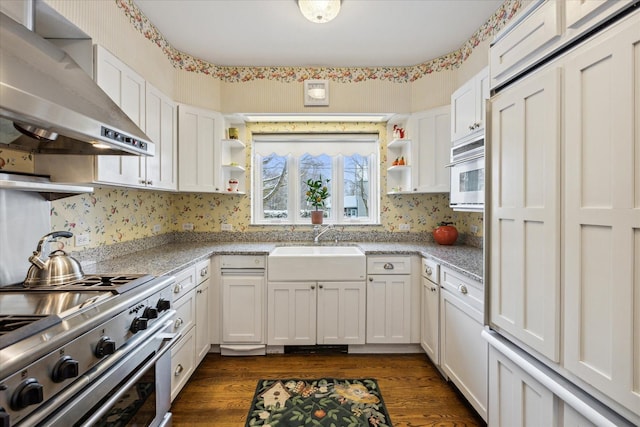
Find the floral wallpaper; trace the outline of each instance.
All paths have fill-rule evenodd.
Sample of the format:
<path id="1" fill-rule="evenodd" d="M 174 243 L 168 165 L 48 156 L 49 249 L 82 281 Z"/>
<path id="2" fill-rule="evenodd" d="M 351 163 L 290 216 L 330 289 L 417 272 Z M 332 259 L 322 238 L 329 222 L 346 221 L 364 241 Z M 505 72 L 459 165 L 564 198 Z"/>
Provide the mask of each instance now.
<path id="1" fill-rule="evenodd" d="M 4 170 L 8 171 L 17 172 L 33 173 L 34 169 L 33 155 L 31 153 L 0 148 L 0 171 Z"/>
<path id="2" fill-rule="evenodd" d="M 191 231 L 196 232 L 220 232 L 222 224 L 230 224 L 235 232 L 247 233 L 280 230 L 295 231 L 309 230 L 310 225 L 251 225 L 251 202 L 249 188 L 246 195 L 211 194 L 207 193 L 173 193 L 126 189 L 103 188 L 97 187 L 94 193 L 75 196 L 52 202 L 52 230 L 67 230 L 77 234 L 89 234 L 91 239 L 88 248 L 133 240 L 171 232 Z M 386 195 L 386 168 L 381 168 L 381 225 L 346 226 L 350 232 L 375 231 L 399 232 L 398 223 L 410 224 L 411 233 L 430 232 L 442 221 L 454 222 L 460 232 L 478 237 L 482 236 L 483 214 L 455 212 L 449 208 L 448 194 L 414 194 Z M 299 122 L 295 123 L 249 123 L 243 139 L 247 145 L 246 167 L 247 171 L 246 182 L 250 182 L 251 146 L 251 133 L 314 132 L 379 132 L 381 143 L 381 163 L 385 164 L 387 131 L 384 123 L 330 123 Z M 69 240 L 67 250 L 83 250 L 73 246 L 74 242 Z M 478 227 L 476 234 L 469 232 L 474 225 Z"/>
<path id="3" fill-rule="evenodd" d="M 522 7 L 522 0 L 506 0 L 490 18 L 458 50 L 418 65 L 405 67 L 377 67 L 365 68 L 331 67 L 312 68 L 308 67 L 238 67 L 218 66 L 175 49 L 131 0 L 115 0 L 116 4 L 125 14 L 136 29 L 164 52 L 176 68 L 183 70 L 212 76 L 226 82 L 245 82 L 255 80 L 271 80 L 288 83 L 299 82 L 309 79 L 327 79 L 343 83 L 355 83 L 370 80 L 379 80 L 400 83 L 412 82 L 434 72 L 453 69 L 459 67 L 482 41 L 494 36 Z"/>

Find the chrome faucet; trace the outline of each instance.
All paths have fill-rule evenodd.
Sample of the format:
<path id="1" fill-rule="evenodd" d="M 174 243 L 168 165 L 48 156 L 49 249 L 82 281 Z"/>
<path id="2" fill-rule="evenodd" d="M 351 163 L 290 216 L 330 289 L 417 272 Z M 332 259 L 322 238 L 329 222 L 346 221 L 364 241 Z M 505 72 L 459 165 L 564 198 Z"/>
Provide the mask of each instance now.
<path id="1" fill-rule="evenodd" d="M 320 236 L 321 236 L 328 231 L 333 228 L 333 225 L 329 224 L 323 230 L 321 225 L 314 225 L 314 244 L 318 244 Z"/>

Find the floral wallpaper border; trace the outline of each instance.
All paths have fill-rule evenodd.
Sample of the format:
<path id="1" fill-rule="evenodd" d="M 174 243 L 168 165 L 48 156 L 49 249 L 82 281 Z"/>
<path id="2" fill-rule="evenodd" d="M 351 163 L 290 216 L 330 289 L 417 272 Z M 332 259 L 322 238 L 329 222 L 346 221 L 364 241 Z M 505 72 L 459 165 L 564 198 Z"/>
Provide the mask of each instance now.
<path id="1" fill-rule="evenodd" d="M 417 65 L 405 67 L 372 67 L 366 68 L 344 67 L 323 67 L 319 68 L 303 67 L 240 67 L 218 66 L 175 49 L 135 4 L 132 0 L 115 0 L 117 6 L 123 11 L 135 28 L 149 40 L 162 49 L 175 68 L 191 72 L 201 73 L 231 83 L 258 80 L 271 80 L 285 83 L 300 82 L 309 79 L 326 79 L 343 83 L 354 83 L 372 80 L 387 81 L 397 83 L 413 82 L 431 73 L 458 68 L 481 42 L 493 36 L 505 26 L 522 7 L 522 0 L 506 0 L 488 20 L 458 50 Z"/>

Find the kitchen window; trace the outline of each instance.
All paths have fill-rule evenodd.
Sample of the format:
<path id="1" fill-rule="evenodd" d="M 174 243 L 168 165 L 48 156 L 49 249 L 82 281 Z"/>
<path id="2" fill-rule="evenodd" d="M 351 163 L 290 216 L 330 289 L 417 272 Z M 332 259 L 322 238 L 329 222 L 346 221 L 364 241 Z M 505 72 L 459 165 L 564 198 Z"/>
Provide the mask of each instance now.
<path id="1" fill-rule="evenodd" d="M 329 179 L 328 187 L 330 196 L 325 202 L 324 222 L 335 224 L 379 224 L 379 147 L 378 134 L 294 135 L 254 135 L 253 148 L 252 224 L 309 224 L 312 207 L 305 199 L 307 179 Z"/>

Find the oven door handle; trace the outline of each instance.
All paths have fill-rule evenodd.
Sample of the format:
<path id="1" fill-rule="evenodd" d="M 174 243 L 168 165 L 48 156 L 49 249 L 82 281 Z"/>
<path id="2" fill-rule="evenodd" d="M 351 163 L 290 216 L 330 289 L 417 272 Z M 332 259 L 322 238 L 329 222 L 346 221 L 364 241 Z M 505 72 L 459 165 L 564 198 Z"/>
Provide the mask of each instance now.
<path id="1" fill-rule="evenodd" d="M 131 387 L 146 373 L 147 369 L 151 367 L 173 347 L 182 336 L 182 332 L 178 333 L 158 333 L 158 338 L 162 339 L 163 343 L 152 359 L 151 359 L 130 378 L 124 385 L 120 387 L 118 392 L 114 393 L 108 400 L 81 425 L 83 427 L 89 427 L 94 425 L 99 419 L 103 417 L 120 398 Z M 170 320 L 166 322 L 165 326 L 170 326 L 173 322 Z"/>
<path id="2" fill-rule="evenodd" d="M 454 161 L 444 166 L 447 167 L 452 167 L 460 164 L 465 162 L 481 158 L 485 156 L 485 154 L 483 153 L 478 153 L 478 154 Z"/>

